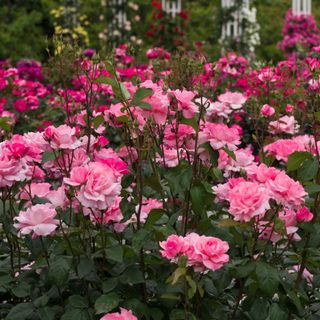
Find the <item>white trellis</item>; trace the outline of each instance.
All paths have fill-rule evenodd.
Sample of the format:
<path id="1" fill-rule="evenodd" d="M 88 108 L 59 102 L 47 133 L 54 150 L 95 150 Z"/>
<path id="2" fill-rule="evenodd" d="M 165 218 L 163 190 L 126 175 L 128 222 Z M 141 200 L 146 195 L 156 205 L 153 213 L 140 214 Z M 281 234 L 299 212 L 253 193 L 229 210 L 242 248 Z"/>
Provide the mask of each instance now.
<path id="1" fill-rule="evenodd" d="M 293 15 L 297 16 L 302 15 L 311 15 L 312 9 L 311 0 L 292 0 L 292 9 Z"/>
<path id="2" fill-rule="evenodd" d="M 182 11 L 182 0 L 175 0 L 177 1 L 169 0 L 162 0 L 162 10 L 169 14 L 174 18 Z"/>
<path id="3" fill-rule="evenodd" d="M 113 25 L 118 28 L 120 29 L 124 29 L 126 26 L 128 22 L 127 15 L 126 11 L 124 10 L 127 5 L 127 0 L 112 0 L 110 4 L 111 4 L 112 11 L 113 15 Z"/>
<path id="4" fill-rule="evenodd" d="M 256 12 L 255 8 L 250 9 L 250 0 L 243 0 L 241 5 L 238 9 L 231 13 L 231 19 L 222 24 L 222 32 L 221 37 L 223 41 L 227 38 L 236 38 L 242 35 L 243 32 L 242 27 L 242 20 L 247 17 L 243 14 L 250 15 L 252 21 L 255 22 L 256 20 Z M 229 9 L 235 6 L 238 0 L 222 0 L 221 5 L 223 9 Z"/>
<path id="5" fill-rule="evenodd" d="M 64 4 L 65 11 L 64 12 L 64 22 L 63 20 L 64 27 L 68 27 L 73 29 L 79 25 L 79 20 L 80 4 L 78 0 L 66 0 Z"/>

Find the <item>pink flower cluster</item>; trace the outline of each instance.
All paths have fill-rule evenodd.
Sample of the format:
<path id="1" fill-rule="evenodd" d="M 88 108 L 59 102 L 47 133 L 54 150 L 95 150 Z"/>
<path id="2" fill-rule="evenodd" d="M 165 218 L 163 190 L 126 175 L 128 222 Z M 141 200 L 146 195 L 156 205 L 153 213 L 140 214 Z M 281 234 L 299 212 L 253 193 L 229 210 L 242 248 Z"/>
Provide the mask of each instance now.
<path id="1" fill-rule="evenodd" d="M 258 165 L 254 164 L 247 168 L 247 174 L 248 180 L 241 178 L 230 178 L 227 183 L 212 187 L 219 200 L 226 200 L 230 203 L 229 211 L 235 220 L 248 222 L 255 217 L 262 219 L 267 211 L 270 207 L 270 201 L 274 200 L 278 205 L 293 209 L 299 208 L 303 205 L 306 194 L 301 184 L 293 180 L 284 172 L 272 167 L 269 168 L 263 164 Z"/>
<path id="2" fill-rule="evenodd" d="M 229 261 L 229 257 L 227 253 L 229 246 L 227 242 L 223 241 L 218 238 L 214 237 L 201 236 L 195 233 L 190 233 L 185 237 L 174 235 L 169 236 L 166 241 L 160 242 L 160 246 L 162 249 L 160 252 L 162 256 L 173 262 L 177 261 L 179 257 L 183 256 L 187 257 L 188 262 L 188 266 L 192 266 L 196 272 L 202 272 L 207 269 L 214 270 L 218 270 Z"/>
<path id="3" fill-rule="evenodd" d="M 296 16 L 292 14 L 291 8 L 286 14 L 285 23 L 284 27 L 282 31 L 283 35 L 283 40 L 279 43 L 279 47 L 286 55 L 287 59 L 296 59 L 298 55 L 297 51 L 298 46 L 302 46 L 308 53 L 313 46 L 319 45 L 320 41 L 320 32 L 318 28 L 315 20 L 312 15 L 302 15 Z"/>

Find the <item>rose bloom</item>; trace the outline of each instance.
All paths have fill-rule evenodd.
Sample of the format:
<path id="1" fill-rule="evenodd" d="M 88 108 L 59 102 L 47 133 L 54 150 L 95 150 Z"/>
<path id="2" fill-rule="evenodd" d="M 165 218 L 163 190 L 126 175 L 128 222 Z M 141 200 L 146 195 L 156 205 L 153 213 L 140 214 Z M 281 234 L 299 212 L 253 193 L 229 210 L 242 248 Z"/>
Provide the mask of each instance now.
<path id="1" fill-rule="evenodd" d="M 194 244 L 194 250 L 197 255 L 201 258 L 201 263 L 207 268 L 212 270 L 216 270 L 220 269 L 223 265 L 229 261 L 229 255 L 225 253 L 229 250 L 229 246 L 227 242 L 220 240 L 219 238 L 213 237 L 200 236 Z"/>
<path id="2" fill-rule="evenodd" d="M 81 145 L 81 141 L 77 138 L 76 134 L 77 134 L 76 128 L 73 128 L 66 125 L 62 125 L 56 128 L 52 126 L 45 129 L 44 134 L 45 138 L 47 138 L 50 142 L 51 147 L 54 149 L 69 149 L 73 150 L 77 148 Z"/>
<path id="3" fill-rule="evenodd" d="M 308 222 L 312 220 L 313 219 L 313 215 L 308 208 L 304 207 L 302 208 L 300 208 L 297 213 L 296 218 L 298 222 L 305 221 L 303 222 Z"/>
<path id="4" fill-rule="evenodd" d="M 198 108 L 196 104 L 192 101 L 196 95 L 196 93 L 190 91 L 184 90 L 174 90 L 172 92 L 177 100 L 178 104 L 178 110 L 182 112 L 183 116 L 188 119 L 193 118 L 194 114 L 198 112 Z"/>
<path id="5" fill-rule="evenodd" d="M 121 190 L 120 177 L 112 168 L 105 164 L 97 162 L 91 162 L 84 168 L 88 171 L 83 173 L 81 179 L 82 184 L 79 193 L 77 194 L 77 198 L 83 206 L 102 210 L 106 209 L 114 203 L 115 197 L 119 195 Z M 71 171 L 71 177 L 77 175 L 77 167 Z M 65 180 L 66 183 L 70 184 L 74 181 Z M 82 180 L 86 175 L 86 181 Z M 80 183 L 77 180 L 76 183 Z"/>
<path id="6" fill-rule="evenodd" d="M 263 106 L 261 110 L 261 114 L 266 117 L 267 117 L 271 116 L 275 114 L 275 109 L 269 105 L 267 104 L 263 105 Z"/>
<path id="7" fill-rule="evenodd" d="M 225 93 L 218 96 L 218 99 L 219 101 L 228 105 L 233 109 L 238 109 L 242 108 L 243 104 L 247 101 L 247 98 L 241 93 L 235 92 L 231 92 L 229 91 Z"/>
<path id="8" fill-rule="evenodd" d="M 271 192 L 274 199 L 280 204 L 287 206 L 300 206 L 304 202 L 304 198 L 307 194 L 301 184 L 297 182 L 292 179 L 285 173 L 281 171 L 272 179 L 267 180 L 266 184 L 268 188 Z"/>
<path id="9" fill-rule="evenodd" d="M 229 202 L 229 194 L 231 190 L 239 184 L 246 181 L 244 178 L 240 177 L 236 178 L 232 178 L 228 179 L 227 183 L 223 184 L 219 184 L 215 186 L 212 188 L 214 193 L 216 194 L 218 200 L 228 200 Z"/>
<path id="10" fill-rule="evenodd" d="M 171 260 L 175 258 L 186 250 L 187 246 L 187 245 L 183 237 L 175 235 L 171 235 L 166 239 L 168 240 L 160 242 L 160 247 L 164 250 L 160 250 L 161 255 L 166 258 Z"/>
<path id="11" fill-rule="evenodd" d="M 174 121 L 171 125 L 167 125 L 164 131 L 164 136 L 163 140 L 166 145 L 170 148 L 176 148 L 178 144 L 179 149 L 182 145 L 190 140 L 193 140 L 193 136 L 195 133 L 195 131 L 191 126 L 183 124 L 179 124 L 177 129 L 176 126 L 176 122 Z"/>
<path id="12" fill-rule="evenodd" d="M 120 308 L 120 313 L 110 313 L 103 316 L 100 320 L 138 320 L 138 318 L 133 315 L 131 310 L 127 310 L 123 308 Z"/>
<path id="13" fill-rule="evenodd" d="M 47 203 L 45 204 L 41 204 L 35 205 L 25 211 L 21 211 L 16 219 L 19 222 L 14 224 L 14 227 L 20 230 L 19 233 L 23 235 L 32 233 L 32 238 L 36 238 L 38 236 L 46 236 L 52 234 L 58 226 L 59 222 L 58 220 L 54 219 L 57 213 L 53 206 Z"/>
<path id="14" fill-rule="evenodd" d="M 250 182 L 241 182 L 229 192 L 229 199 L 230 205 L 229 212 L 233 215 L 235 220 L 240 221 L 250 221 L 253 217 L 258 216 L 262 217 L 265 213 L 270 207 L 269 202 L 269 198 L 268 193 L 265 188 L 260 185 L 256 183 Z"/>
<path id="15" fill-rule="evenodd" d="M 209 141 L 212 148 L 216 150 L 226 147 L 232 151 L 236 151 L 237 147 L 241 142 L 240 137 L 238 130 L 234 127 L 230 127 L 230 128 L 226 125 L 222 123 L 212 123 L 206 122 L 203 129 L 199 135 L 199 146 L 207 141 Z"/>
<path id="16" fill-rule="evenodd" d="M 268 154 L 275 156 L 277 160 L 287 162 L 288 160 L 289 155 L 290 155 L 295 152 L 300 151 L 305 151 L 306 149 L 304 145 L 293 140 L 289 139 L 280 139 L 266 146 L 265 145 L 264 150 L 268 152 Z"/>
<path id="17" fill-rule="evenodd" d="M 113 205 L 108 208 L 101 216 L 100 212 L 95 213 L 97 214 L 92 214 L 91 210 L 90 212 L 91 221 L 96 222 L 107 224 L 111 222 L 120 222 L 123 218 L 122 211 L 121 213 L 120 207 L 120 203 L 122 199 L 121 197 L 117 196 L 116 195 Z"/>
<path id="18" fill-rule="evenodd" d="M 25 180 L 28 169 L 26 163 L 23 159 L 17 160 L 13 158 L 9 158 L 5 153 L 1 155 L 0 156 L 0 187 L 12 186 L 15 182 Z"/>
<path id="19" fill-rule="evenodd" d="M 269 123 L 269 126 L 270 132 L 275 134 L 280 133 L 295 134 L 299 128 L 299 126 L 297 123 L 297 122 L 293 116 L 287 116 L 287 115 L 282 117 L 277 121 L 273 121 Z"/>
<path id="20" fill-rule="evenodd" d="M 145 223 L 146 220 L 152 209 L 162 209 L 164 204 L 156 199 L 149 198 L 151 199 L 144 199 L 140 210 L 141 210 L 140 215 L 140 223 Z M 130 220 L 130 222 L 136 222 L 137 218 L 137 215 L 135 214 L 133 214 Z M 137 214 L 139 212 L 139 206 L 138 204 L 135 208 Z"/>
<path id="21" fill-rule="evenodd" d="M 260 164 L 258 167 L 255 163 L 253 165 L 247 168 L 246 167 L 246 172 L 249 179 L 263 184 L 270 179 L 274 179 L 281 171 L 273 167 L 268 167 L 264 164 Z"/>
<path id="22" fill-rule="evenodd" d="M 141 87 L 149 88 L 153 90 L 153 95 L 146 98 L 144 101 L 150 104 L 152 108 L 150 109 L 152 110 L 147 110 L 143 109 L 140 111 L 142 115 L 146 119 L 150 117 L 153 118 L 156 123 L 160 125 L 164 124 L 167 118 L 168 113 L 169 101 L 167 95 L 163 93 L 163 88 L 150 80 L 147 80 L 141 84 Z"/>

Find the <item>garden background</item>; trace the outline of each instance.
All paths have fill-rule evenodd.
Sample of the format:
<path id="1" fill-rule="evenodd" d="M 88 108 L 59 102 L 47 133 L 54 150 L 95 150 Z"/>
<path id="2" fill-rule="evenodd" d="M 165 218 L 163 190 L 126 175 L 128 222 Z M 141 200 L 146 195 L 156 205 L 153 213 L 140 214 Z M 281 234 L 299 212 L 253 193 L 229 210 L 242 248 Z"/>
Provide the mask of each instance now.
<path id="1" fill-rule="evenodd" d="M 48 0 L 3 0 L 0 5 L 0 44 L 0 59 L 10 57 L 14 61 L 24 58 L 32 58 L 44 61 L 48 56 L 46 49 L 48 45 L 47 39 L 51 38 L 54 33 L 52 10 L 64 5 L 68 1 Z M 192 45 L 199 41 L 203 41 L 203 50 L 212 58 L 218 58 L 220 54 L 218 41 L 221 35 L 220 12 L 220 1 L 216 0 L 183 0 L 183 8 L 188 14 L 188 22 L 183 30 L 186 34 L 185 37 L 188 44 Z M 291 6 L 291 0 L 257 0 L 252 2 L 257 9 L 257 19 L 260 26 L 260 32 L 261 44 L 255 49 L 258 60 L 277 62 L 283 58 L 281 51 L 277 48 L 277 44 L 282 38 L 281 32 L 286 12 Z M 81 15 L 86 16 L 87 24 L 85 28 L 89 37 L 89 47 L 100 49 L 103 45 L 98 35 L 105 28 L 106 24 L 98 19 L 101 12 L 101 0 L 83 0 L 79 2 Z M 155 39 L 144 36 L 152 23 L 152 12 L 151 1 L 145 0 L 136 0 L 133 2 L 139 5 L 138 14 L 142 20 L 132 25 L 132 32 L 143 38 L 143 44 L 138 46 L 142 52 L 154 45 Z M 320 18 L 320 6 L 316 6 L 318 1 L 314 1 L 313 8 L 313 14 L 318 22 Z"/>

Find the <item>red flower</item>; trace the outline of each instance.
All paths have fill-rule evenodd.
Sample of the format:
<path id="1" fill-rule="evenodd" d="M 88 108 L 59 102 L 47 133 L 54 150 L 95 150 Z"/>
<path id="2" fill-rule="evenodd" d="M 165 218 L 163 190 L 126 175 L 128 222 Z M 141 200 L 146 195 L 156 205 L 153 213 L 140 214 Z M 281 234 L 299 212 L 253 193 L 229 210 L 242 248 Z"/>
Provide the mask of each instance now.
<path id="1" fill-rule="evenodd" d="M 162 10 L 162 5 L 161 1 L 157 0 L 153 0 L 151 4 L 152 6 L 153 7 L 159 10 Z"/>
<path id="2" fill-rule="evenodd" d="M 179 14 L 179 15 L 182 19 L 187 20 L 188 19 L 188 15 L 186 11 L 182 10 Z"/>

